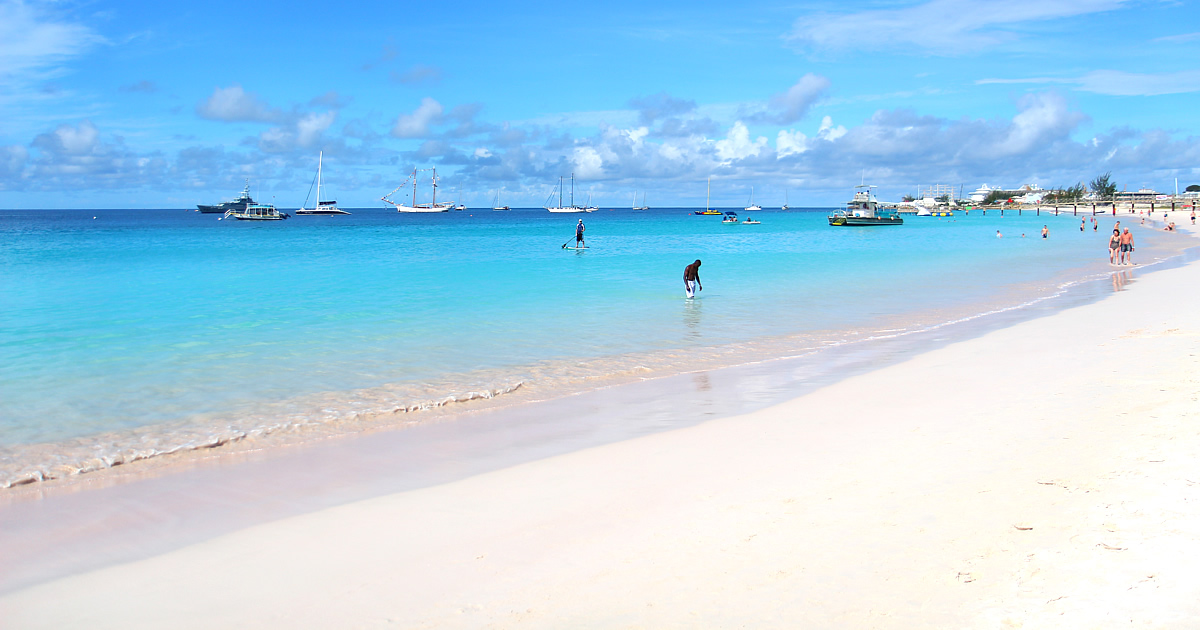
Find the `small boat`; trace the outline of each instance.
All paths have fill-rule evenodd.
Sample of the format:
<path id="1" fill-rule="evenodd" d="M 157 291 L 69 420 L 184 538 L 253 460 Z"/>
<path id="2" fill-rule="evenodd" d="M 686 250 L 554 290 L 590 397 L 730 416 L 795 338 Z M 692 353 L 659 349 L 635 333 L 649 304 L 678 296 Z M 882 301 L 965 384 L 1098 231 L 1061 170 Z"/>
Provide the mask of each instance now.
<path id="1" fill-rule="evenodd" d="M 413 185 L 412 200 L 410 204 L 399 203 L 390 199 L 390 197 L 408 184 L 407 180 L 391 192 L 381 198 L 381 200 L 396 207 L 397 211 L 403 213 L 428 213 L 447 212 L 453 207 L 449 204 L 438 204 L 436 200 L 437 183 L 436 168 L 428 169 L 415 169 L 409 177 Z M 417 195 L 417 185 L 418 173 L 424 170 L 431 170 L 432 199 L 430 203 L 416 203 Z"/>
<path id="2" fill-rule="evenodd" d="M 785 203 L 781 206 L 781 210 L 785 211 L 789 209 L 790 208 L 787 197 L 787 192 L 785 189 Z"/>
<path id="3" fill-rule="evenodd" d="M 692 214 L 701 216 L 708 215 L 715 215 L 719 216 L 724 214 L 722 211 L 711 209 L 710 204 L 711 182 L 711 177 L 709 177 L 706 195 L 706 208 L 702 211 L 696 211 Z"/>
<path id="4" fill-rule="evenodd" d="M 230 217 L 240 220 L 266 221 L 271 220 L 281 220 L 290 218 L 288 214 L 279 212 L 273 205 L 265 204 L 247 204 L 243 209 L 232 209 L 225 212 L 225 217 Z"/>
<path id="5" fill-rule="evenodd" d="M 303 206 L 295 211 L 297 215 L 345 215 L 352 214 L 337 207 L 337 202 L 333 200 L 321 201 L 322 172 L 323 152 L 319 152 L 319 158 L 316 182 L 316 207 L 312 209 L 308 209 Z M 307 198 L 304 203 L 307 204 Z"/>
<path id="6" fill-rule="evenodd" d="M 828 215 L 829 225 L 836 226 L 902 225 L 903 221 L 896 209 L 878 209 L 878 202 L 870 190 L 871 186 L 861 185 L 856 187 L 853 199 L 847 203 L 846 208 Z"/>
<path id="7" fill-rule="evenodd" d="M 631 210 L 638 211 L 648 210 L 649 208 L 645 203 L 645 194 L 643 191 L 643 203 L 640 207 L 636 203 L 636 191 L 634 194 L 634 204 Z"/>
<path id="8" fill-rule="evenodd" d="M 492 209 L 494 211 L 506 211 L 510 210 L 509 206 L 505 205 L 506 206 L 499 206 L 499 190 L 497 190 L 495 197 L 494 205 Z"/>
<path id="9" fill-rule="evenodd" d="M 721 223 L 732 224 L 737 224 L 739 221 L 737 214 L 734 212 L 725 212 Z"/>
<path id="10" fill-rule="evenodd" d="M 468 208 L 462 203 L 462 189 L 460 183 L 458 190 L 458 203 L 454 207 L 454 211 L 464 211 Z"/>
<path id="11" fill-rule="evenodd" d="M 747 218 L 741 222 L 742 224 L 751 225 L 756 225 L 761 224 L 761 221 L 756 220 L 752 218 Z"/>
<path id="12" fill-rule="evenodd" d="M 751 187 L 750 199 L 748 205 L 743 210 L 750 211 L 758 211 L 762 209 L 761 207 L 753 203 L 753 187 Z"/>
<path id="13" fill-rule="evenodd" d="M 245 187 L 239 197 L 234 200 L 212 205 L 197 205 L 197 211 L 201 213 L 214 213 L 223 214 L 230 210 L 244 208 L 249 204 L 255 204 L 249 192 L 249 183 L 247 178 L 245 181 Z"/>
<path id="14" fill-rule="evenodd" d="M 545 206 L 546 210 L 552 213 L 572 213 L 595 212 L 598 208 L 590 205 L 582 206 L 575 205 L 573 200 L 574 178 L 573 172 L 571 178 L 570 201 L 570 205 L 563 206 L 563 179 L 560 175 L 560 181 L 558 199 L 558 205 L 553 207 L 549 205 Z M 547 205 L 553 197 L 553 193 L 547 199 Z"/>

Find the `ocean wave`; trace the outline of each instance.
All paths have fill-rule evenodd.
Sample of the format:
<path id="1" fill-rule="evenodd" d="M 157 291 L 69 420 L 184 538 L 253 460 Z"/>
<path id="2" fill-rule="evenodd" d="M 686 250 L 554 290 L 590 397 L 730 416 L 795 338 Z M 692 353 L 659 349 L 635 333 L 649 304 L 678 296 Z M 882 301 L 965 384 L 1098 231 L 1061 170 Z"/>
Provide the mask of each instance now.
<path id="1" fill-rule="evenodd" d="M 258 439 L 282 433 L 298 432 L 323 426 L 358 421 L 370 421 L 385 415 L 406 414 L 429 411 L 471 401 L 489 400 L 517 391 L 525 384 L 519 381 L 492 388 L 481 388 L 389 405 L 350 405 L 343 411 L 323 406 L 321 416 L 303 415 L 263 422 L 269 414 L 259 413 L 240 421 L 252 428 L 239 428 L 230 420 L 205 420 L 144 427 L 61 442 L 0 447 L 0 488 L 9 488 L 113 468 L 139 461 L 187 452 L 219 448 L 250 439 Z"/>

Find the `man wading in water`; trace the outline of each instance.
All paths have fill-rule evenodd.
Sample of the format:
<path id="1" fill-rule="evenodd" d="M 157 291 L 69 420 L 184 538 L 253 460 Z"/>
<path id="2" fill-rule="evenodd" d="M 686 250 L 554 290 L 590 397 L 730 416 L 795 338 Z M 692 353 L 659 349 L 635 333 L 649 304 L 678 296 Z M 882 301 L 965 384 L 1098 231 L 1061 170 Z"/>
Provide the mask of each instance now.
<path id="1" fill-rule="evenodd" d="M 685 287 L 686 297 L 690 299 L 694 297 L 697 290 L 703 290 L 698 273 L 702 262 L 698 259 L 695 262 L 685 267 L 684 274 Z"/>

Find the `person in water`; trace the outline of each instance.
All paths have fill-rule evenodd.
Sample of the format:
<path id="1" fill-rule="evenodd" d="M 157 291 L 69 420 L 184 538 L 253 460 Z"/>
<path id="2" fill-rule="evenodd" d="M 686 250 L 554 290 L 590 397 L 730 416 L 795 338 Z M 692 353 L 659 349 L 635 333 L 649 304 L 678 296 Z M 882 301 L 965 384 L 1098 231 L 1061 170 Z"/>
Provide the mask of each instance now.
<path id="1" fill-rule="evenodd" d="M 695 262 L 686 266 L 684 272 L 685 291 L 687 299 L 694 298 L 696 292 L 702 289 L 699 274 L 699 269 L 701 265 L 701 260 L 697 259 Z"/>
<path id="2" fill-rule="evenodd" d="M 583 220 L 580 218 L 576 227 L 576 247 L 582 248 L 586 246 L 584 238 L 585 226 Z"/>
<path id="3" fill-rule="evenodd" d="M 1130 232 L 1129 228 L 1125 228 L 1120 237 L 1121 252 L 1120 264 L 1134 264 L 1132 260 L 1132 253 L 1134 249 L 1134 241 L 1133 236 Z"/>
<path id="4" fill-rule="evenodd" d="M 1044 226 L 1041 232 L 1041 235 L 1043 239 L 1047 239 L 1049 230 L 1048 229 L 1048 225 L 1044 225 Z"/>
<path id="5" fill-rule="evenodd" d="M 1118 253 L 1120 249 L 1120 233 L 1115 229 L 1113 233 L 1110 237 L 1109 245 L 1110 255 L 1110 264 L 1117 264 L 1118 260 Z"/>

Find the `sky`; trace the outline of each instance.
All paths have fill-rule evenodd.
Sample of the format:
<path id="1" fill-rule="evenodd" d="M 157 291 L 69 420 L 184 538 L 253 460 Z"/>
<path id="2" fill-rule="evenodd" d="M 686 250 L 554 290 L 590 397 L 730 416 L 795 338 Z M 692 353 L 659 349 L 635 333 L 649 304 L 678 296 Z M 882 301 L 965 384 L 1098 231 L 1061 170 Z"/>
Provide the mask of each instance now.
<path id="1" fill-rule="evenodd" d="M 1171 191 L 1200 181 L 1200 3 L 1147 0 L 983 0 L 764 2 L 376 2 L 122 2 L 0 0 L 0 208 L 187 208 L 234 198 L 248 178 L 255 198 L 289 209 L 311 199 L 318 152 L 324 152 L 324 189 L 345 207 L 381 207 L 380 197 L 405 183 L 413 170 L 437 167 L 441 197 L 489 208 L 495 199 L 514 207 L 538 207 L 574 172 L 576 200 L 617 208 L 643 193 L 649 206 L 703 206 L 709 177 L 714 206 L 744 206 L 751 194 L 764 207 L 841 205 L 861 181 L 878 186 L 879 197 L 893 200 L 924 186 L 1068 186 L 1110 171 L 1119 188 Z M 427 200 L 429 171 L 421 171 L 420 201 Z"/>

